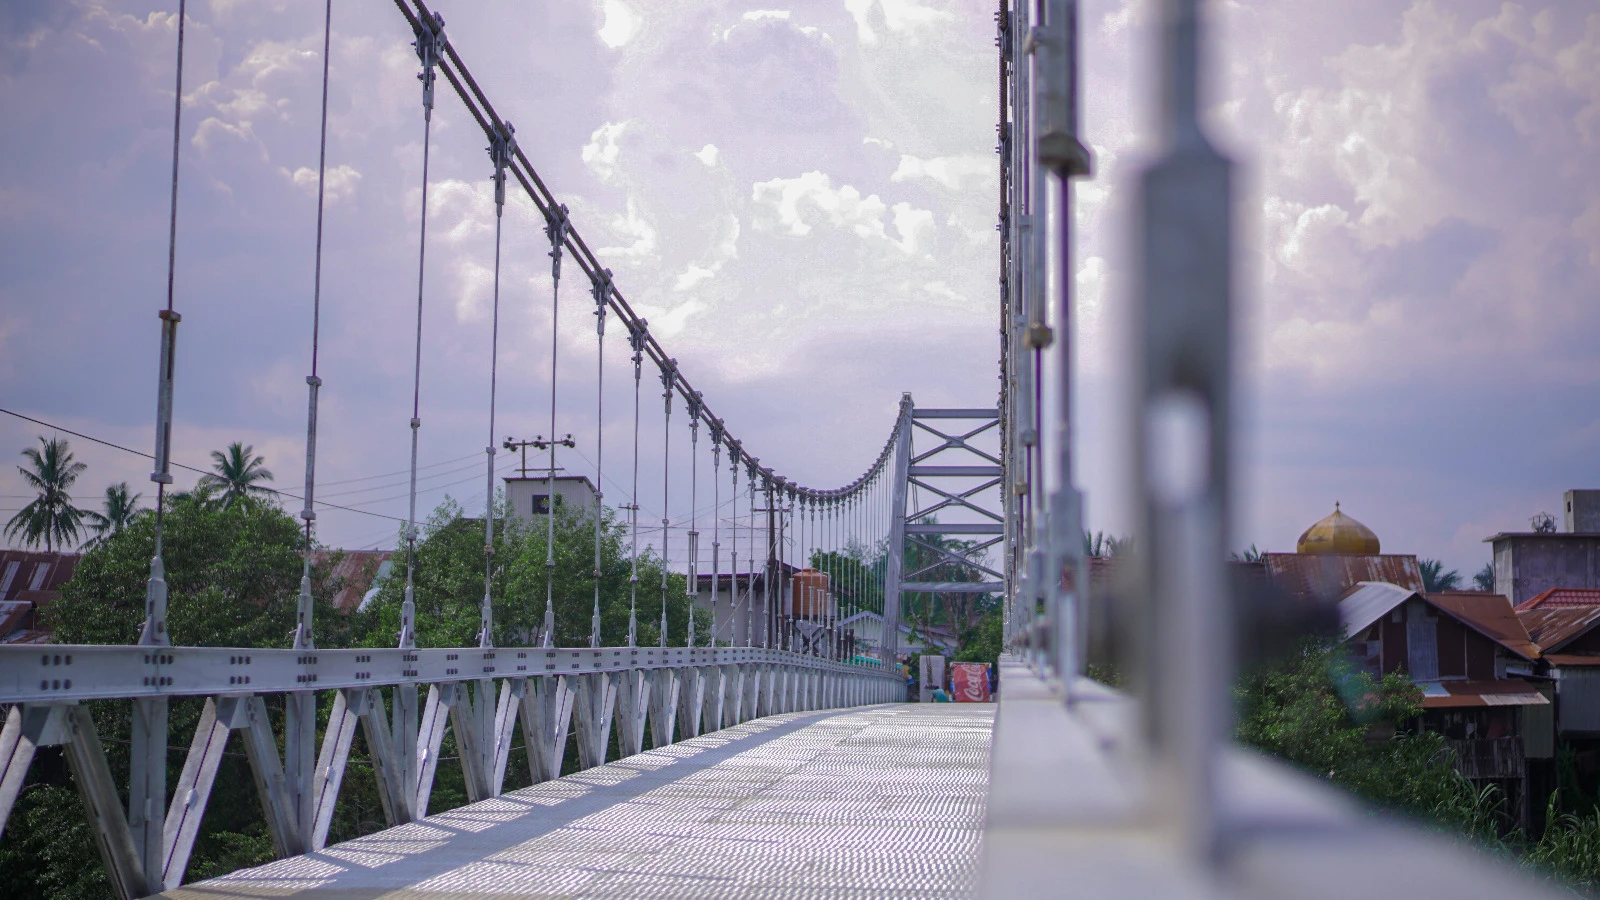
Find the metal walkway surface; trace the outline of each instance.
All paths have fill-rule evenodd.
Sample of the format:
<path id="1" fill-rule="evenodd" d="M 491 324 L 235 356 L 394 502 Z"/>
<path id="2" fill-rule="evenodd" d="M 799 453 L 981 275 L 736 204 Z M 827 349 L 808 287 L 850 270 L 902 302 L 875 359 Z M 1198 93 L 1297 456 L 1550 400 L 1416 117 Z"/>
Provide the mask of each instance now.
<path id="1" fill-rule="evenodd" d="M 992 705 L 899 704 L 768 716 L 327 848 L 174 890 L 161 896 L 186 900 L 295 897 L 345 900 L 544 897 L 609 898 L 967 897 L 975 888 L 987 798 L 994 709 Z"/>

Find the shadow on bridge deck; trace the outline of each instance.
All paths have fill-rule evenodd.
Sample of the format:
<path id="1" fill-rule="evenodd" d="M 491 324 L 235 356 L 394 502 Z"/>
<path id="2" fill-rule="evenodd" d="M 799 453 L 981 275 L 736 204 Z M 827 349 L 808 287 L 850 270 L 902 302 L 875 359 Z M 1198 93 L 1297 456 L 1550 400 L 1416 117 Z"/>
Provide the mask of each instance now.
<path id="1" fill-rule="evenodd" d="M 546 897 L 966 897 L 974 891 L 987 798 L 994 705 L 899 705 L 770 716 L 294 858 L 180 888 L 161 896 L 186 900 L 297 897 L 345 900 Z"/>

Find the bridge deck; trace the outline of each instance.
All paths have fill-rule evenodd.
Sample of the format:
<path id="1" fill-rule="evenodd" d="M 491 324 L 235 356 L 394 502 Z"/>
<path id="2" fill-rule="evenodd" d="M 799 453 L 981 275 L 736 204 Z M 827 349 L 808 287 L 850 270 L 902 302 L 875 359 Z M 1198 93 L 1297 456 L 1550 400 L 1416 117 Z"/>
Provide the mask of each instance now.
<path id="1" fill-rule="evenodd" d="M 187 900 L 278 897 L 333 898 L 340 900 L 562 897 L 587 898 L 966 897 L 974 890 L 987 797 L 993 705 L 884 705 L 767 717 L 324 849 L 185 887 L 162 896 Z"/>

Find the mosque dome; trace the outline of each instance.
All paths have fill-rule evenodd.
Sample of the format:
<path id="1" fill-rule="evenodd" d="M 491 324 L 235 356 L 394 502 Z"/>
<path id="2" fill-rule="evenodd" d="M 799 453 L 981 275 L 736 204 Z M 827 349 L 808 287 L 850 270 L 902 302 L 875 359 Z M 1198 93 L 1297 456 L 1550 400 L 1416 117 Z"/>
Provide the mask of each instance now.
<path id="1" fill-rule="evenodd" d="M 1376 555 L 1380 553 L 1380 541 L 1373 531 L 1358 521 L 1344 514 L 1336 503 L 1334 512 L 1311 526 L 1298 539 L 1297 552 L 1303 554 L 1329 554 Z"/>

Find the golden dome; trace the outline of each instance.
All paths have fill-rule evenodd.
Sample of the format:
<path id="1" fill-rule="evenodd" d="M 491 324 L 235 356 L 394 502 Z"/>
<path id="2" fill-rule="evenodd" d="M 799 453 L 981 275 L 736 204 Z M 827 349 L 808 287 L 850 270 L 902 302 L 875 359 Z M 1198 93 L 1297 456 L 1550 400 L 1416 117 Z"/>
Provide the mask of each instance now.
<path id="1" fill-rule="evenodd" d="M 1297 552 L 1303 554 L 1329 554 L 1376 555 L 1380 553 L 1380 542 L 1375 533 L 1358 521 L 1342 513 L 1336 501 L 1335 511 L 1306 530 L 1297 541 Z"/>

